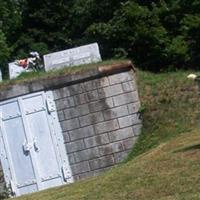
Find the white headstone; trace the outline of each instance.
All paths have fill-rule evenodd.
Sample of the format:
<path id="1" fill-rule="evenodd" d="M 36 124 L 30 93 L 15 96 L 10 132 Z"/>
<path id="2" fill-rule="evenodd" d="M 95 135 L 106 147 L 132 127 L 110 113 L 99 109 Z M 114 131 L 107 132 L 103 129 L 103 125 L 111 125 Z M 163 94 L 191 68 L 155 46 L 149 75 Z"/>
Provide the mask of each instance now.
<path id="1" fill-rule="evenodd" d="M 10 79 L 14 79 L 18 77 L 22 72 L 26 72 L 27 70 L 22 67 L 19 66 L 14 63 L 16 62 L 13 62 L 8 64 L 9 66 L 9 77 Z"/>
<path id="2" fill-rule="evenodd" d="M 0 69 L 0 82 L 2 82 L 2 71 Z"/>
<path id="3" fill-rule="evenodd" d="M 97 43 L 92 43 L 94 44 L 91 44 L 79 47 L 66 50 L 53 53 L 46 55 L 44 55 L 44 63 L 45 71 L 47 71 L 55 69 L 59 69 L 64 67 L 68 67 L 80 65 L 84 64 L 95 63 L 101 61 L 101 56 L 99 51 L 99 47 Z"/>

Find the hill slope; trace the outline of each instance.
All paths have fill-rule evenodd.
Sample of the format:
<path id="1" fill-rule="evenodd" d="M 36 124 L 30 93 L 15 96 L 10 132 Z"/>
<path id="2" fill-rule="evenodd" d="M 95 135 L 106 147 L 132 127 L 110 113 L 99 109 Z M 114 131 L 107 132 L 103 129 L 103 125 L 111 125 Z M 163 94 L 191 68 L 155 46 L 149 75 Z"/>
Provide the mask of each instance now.
<path id="1" fill-rule="evenodd" d="M 166 73 L 156 74 L 150 73 L 148 72 L 138 71 L 138 79 L 140 98 L 142 102 L 143 122 L 144 124 L 143 129 L 143 133 L 140 138 L 129 159 L 140 154 L 156 146 L 162 142 L 164 142 L 174 137 L 175 137 L 181 133 L 190 131 L 197 127 L 200 127 L 200 108 L 199 110 L 200 97 L 198 94 L 197 84 L 193 81 L 186 79 L 187 75 L 192 72 L 186 71 L 182 71 Z"/>
<path id="2" fill-rule="evenodd" d="M 197 94 L 197 88 L 193 82 L 186 79 L 188 72 L 179 72 L 158 74 L 154 74 L 138 71 L 138 77 L 139 89 L 142 102 L 142 109 L 144 121 L 143 133 L 137 143 L 127 162 L 98 177 L 79 182 L 66 186 L 45 191 L 35 194 L 18 198 L 20 200 L 30 200 L 34 199 L 49 200 L 78 200 L 119 199 L 138 199 L 145 200 L 154 199 L 165 200 L 184 199 L 191 200 L 200 199 L 200 182 L 199 178 L 200 174 L 200 131 L 198 127 L 200 121 L 199 116 L 199 97 Z"/>
<path id="3" fill-rule="evenodd" d="M 178 137 L 178 138 L 170 142 L 164 143 L 147 153 L 142 155 L 123 165 L 119 166 L 103 175 L 97 178 L 93 178 L 88 180 L 79 182 L 71 185 L 44 191 L 40 193 L 19 198 L 21 200 L 30 200 L 34 199 L 49 200 L 62 200 L 66 199 L 71 200 L 91 200 L 98 200 L 102 199 L 106 200 L 111 199 L 119 200 L 126 199 L 138 199 L 142 200 L 157 199 L 161 200 L 162 199 L 168 200 L 177 199 L 193 199 L 191 200 L 200 199 L 200 152 L 200 131 L 193 131 Z"/>

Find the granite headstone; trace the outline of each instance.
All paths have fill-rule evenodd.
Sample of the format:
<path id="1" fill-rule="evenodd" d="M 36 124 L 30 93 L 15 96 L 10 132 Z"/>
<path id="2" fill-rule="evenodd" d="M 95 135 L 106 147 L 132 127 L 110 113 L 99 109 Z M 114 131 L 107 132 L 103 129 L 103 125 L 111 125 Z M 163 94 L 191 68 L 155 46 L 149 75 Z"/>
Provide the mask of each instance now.
<path id="1" fill-rule="evenodd" d="M 2 71 L 0 69 L 0 81 L 1 83 L 3 78 L 2 77 Z"/>
<path id="2" fill-rule="evenodd" d="M 95 63 L 101 61 L 101 56 L 99 51 L 99 47 L 97 43 L 92 43 L 94 44 L 91 44 L 83 46 L 70 49 L 53 53 L 45 55 L 44 56 L 44 63 L 45 71 L 46 71 L 63 68 L 64 67 L 68 67 L 80 65 L 84 64 Z"/>

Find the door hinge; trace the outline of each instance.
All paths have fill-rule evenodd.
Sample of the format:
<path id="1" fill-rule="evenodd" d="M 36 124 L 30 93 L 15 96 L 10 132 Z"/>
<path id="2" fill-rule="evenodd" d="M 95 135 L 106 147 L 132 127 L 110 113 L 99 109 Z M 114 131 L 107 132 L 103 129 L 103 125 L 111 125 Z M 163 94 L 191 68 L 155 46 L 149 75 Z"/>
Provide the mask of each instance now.
<path id="1" fill-rule="evenodd" d="M 48 94 L 46 98 L 46 103 L 48 112 L 50 113 L 56 110 L 55 102 L 54 101 L 51 95 Z"/>
<path id="2" fill-rule="evenodd" d="M 3 115 L 1 110 L 0 112 L 0 130 L 2 128 L 3 120 Z"/>
<path id="3" fill-rule="evenodd" d="M 15 185 L 11 179 L 10 182 L 9 186 L 10 190 L 10 194 L 13 196 L 16 196 L 16 191 L 17 193 L 16 189 L 17 190 L 15 186 Z"/>
<path id="4" fill-rule="evenodd" d="M 65 181 L 68 182 L 66 181 L 72 177 L 72 176 L 71 172 L 65 163 L 64 165 L 63 163 L 62 170 L 63 176 Z"/>

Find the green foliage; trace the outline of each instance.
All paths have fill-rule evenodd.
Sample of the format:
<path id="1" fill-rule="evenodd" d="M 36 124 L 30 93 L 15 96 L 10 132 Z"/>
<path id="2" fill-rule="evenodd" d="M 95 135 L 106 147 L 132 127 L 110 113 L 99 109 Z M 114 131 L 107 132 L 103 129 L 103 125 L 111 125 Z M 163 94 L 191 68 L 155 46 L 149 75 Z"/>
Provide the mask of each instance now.
<path id="1" fill-rule="evenodd" d="M 0 28 L 4 33 L 5 34 L 7 39 L 8 39 L 8 42 L 13 42 L 15 38 L 16 38 L 18 34 L 16 32 L 21 25 L 21 15 L 20 10 L 23 0 L 4 0 L 0 0 L 0 17 L 1 15 L 0 22 Z"/>
<path id="2" fill-rule="evenodd" d="M 100 1 L 94 0 L 57 0 L 53 1 L 29 0 L 10 0 L 6 1 L 0 0 L 0 27 L 6 39 L 6 45 L 9 47 L 11 55 L 10 60 L 26 56 L 29 51 L 36 50 L 43 54 L 97 41 L 99 43 L 101 52 L 103 58 L 122 57 L 127 57 L 133 59 L 137 66 L 143 69 L 158 71 L 181 68 L 192 68 L 199 69 L 200 55 L 200 0 L 183 1 L 177 0 L 154 0 L 150 1 L 146 0 L 142 1 L 136 0 L 114 0 L 110 1 L 104 0 Z"/>
<path id="3" fill-rule="evenodd" d="M 134 60 L 139 67 L 156 71 L 167 68 L 165 67 L 171 65 L 177 68 L 182 68 L 192 63 L 192 57 L 189 43 L 186 37 L 187 34 L 183 34 L 182 28 L 179 24 L 182 19 L 178 14 L 182 15 L 182 11 L 177 1 L 173 2 L 167 2 L 163 1 L 160 3 L 148 4 L 140 4 L 133 1 L 127 1 L 115 12 L 113 18 L 108 21 L 110 22 L 92 24 L 87 30 L 88 38 L 94 38 L 98 41 L 102 42 L 104 48 L 106 48 L 105 54 L 112 56 L 116 55 L 115 49 L 121 48 L 128 56 Z M 191 19 L 194 24 L 199 18 Z M 197 37 L 194 43 L 196 46 Z M 195 30 L 194 33 L 198 31 Z"/>
<path id="4" fill-rule="evenodd" d="M 23 48 L 25 47 L 26 51 L 31 51 L 34 46 L 36 42 L 37 49 L 42 49 L 42 54 L 50 49 L 55 50 L 63 48 L 70 44 L 69 33 L 69 7 L 67 1 L 54 0 L 56 1 L 47 1 L 35 0 L 37 1 L 26 0 L 27 5 L 23 11 L 22 28 L 21 30 L 24 36 L 20 37 L 18 41 L 21 43 Z M 31 41 L 26 41 L 29 39 Z"/>
<path id="5" fill-rule="evenodd" d="M 1 29 L 0 30 L 0 69 L 3 71 L 5 71 L 5 67 L 9 57 L 10 53 L 10 51 L 7 44 L 5 36 Z"/>

